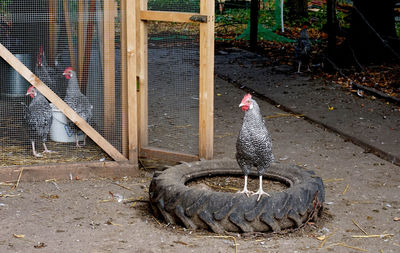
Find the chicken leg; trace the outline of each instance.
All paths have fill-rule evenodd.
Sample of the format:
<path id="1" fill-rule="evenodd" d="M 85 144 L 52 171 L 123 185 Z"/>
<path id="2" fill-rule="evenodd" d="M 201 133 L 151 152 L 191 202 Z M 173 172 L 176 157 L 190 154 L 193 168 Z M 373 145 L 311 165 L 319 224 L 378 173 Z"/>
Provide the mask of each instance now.
<path id="1" fill-rule="evenodd" d="M 253 193 L 253 195 L 256 195 L 257 193 L 258 197 L 257 201 L 259 201 L 262 195 L 267 195 L 269 197 L 271 196 L 267 193 L 263 191 L 262 186 L 262 176 L 259 176 L 259 188 L 257 192 Z"/>
<path id="2" fill-rule="evenodd" d="M 32 151 L 34 156 L 37 157 L 42 157 L 42 155 L 36 152 L 35 146 L 35 142 L 33 141 L 31 141 L 32 147 Z"/>
<path id="3" fill-rule="evenodd" d="M 42 152 L 47 153 L 54 153 L 57 151 L 53 151 L 48 149 L 46 144 L 45 143 L 44 141 L 43 143 L 44 151 Z"/>
<path id="4" fill-rule="evenodd" d="M 243 193 L 247 195 L 245 196 L 249 196 L 249 194 L 254 194 L 254 192 L 248 190 L 247 187 L 248 176 L 246 174 L 244 178 L 245 179 L 244 186 L 243 190 L 241 191 L 236 192 L 239 193 Z"/>

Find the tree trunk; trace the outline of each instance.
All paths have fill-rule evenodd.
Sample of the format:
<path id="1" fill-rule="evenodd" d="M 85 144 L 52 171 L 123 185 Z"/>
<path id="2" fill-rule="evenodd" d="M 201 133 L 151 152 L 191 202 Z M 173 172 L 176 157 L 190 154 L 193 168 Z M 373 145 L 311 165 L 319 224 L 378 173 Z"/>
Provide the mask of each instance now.
<path id="1" fill-rule="evenodd" d="M 396 38 L 394 11 L 394 1 L 392 0 L 381 1 L 369 0 L 353 0 L 354 6 L 352 14 L 351 31 L 351 44 L 359 60 L 366 62 L 374 61 L 378 62 L 394 55 L 394 53 L 391 48 L 394 46 L 390 44 L 390 38 Z"/>
<path id="2" fill-rule="evenodd" d="M 328 56 L 331 60 L 335 58 L 336 48 L 336 42 L 337 28 L 336 7 L 336 0 L 327 0 L 327 20 L 328 40 Z"/>
<path id="3" fill-rule="evenodd" d="M 251 0 L 251 4 L 250 23 L 250 49 L 253 51 L 255 51 L 257 47 L 258 27 L 258 20 L 259 4 L 259 0 Z"/>

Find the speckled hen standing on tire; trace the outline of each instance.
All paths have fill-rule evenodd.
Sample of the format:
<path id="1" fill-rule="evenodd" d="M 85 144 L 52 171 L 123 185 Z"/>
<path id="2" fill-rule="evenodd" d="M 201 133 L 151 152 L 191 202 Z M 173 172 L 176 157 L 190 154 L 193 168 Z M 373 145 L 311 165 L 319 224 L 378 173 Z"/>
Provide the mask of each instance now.
<path id="1" fill-rule="evenodd" d="M 271 196 L 262 190 L 262 179 L 263 175 L 267 170 L 272 162 L 275 160 L 272 152 L 272 143 L 270 135 L 266 127 L 258 105 L 254 99 L 253 101 L 251 94 L 246 94 L 239 105 L 245 113 L 242 126 L 236 144 L 236 158 L 238 163 L 244 174 L 245 180 L 243 190 L 237 193 L 243 193 L 247 195 L 252 194 L 258 194 L 258 198 L 257 201 L 259 201 L 262 195 Z M 255 193 L 252 192 L 247 189 L 247 183 L 248 175 L 252 166 L 257 167 L 259 178 L 259 190 Z"/>

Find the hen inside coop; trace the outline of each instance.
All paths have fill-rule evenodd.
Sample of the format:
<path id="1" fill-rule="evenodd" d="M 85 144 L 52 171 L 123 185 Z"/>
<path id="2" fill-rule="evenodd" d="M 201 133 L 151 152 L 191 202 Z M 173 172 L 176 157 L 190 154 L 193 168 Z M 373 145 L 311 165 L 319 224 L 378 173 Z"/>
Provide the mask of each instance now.
<path id="1" fill-rule="evenodd" d="M 213 62 L 202 59 L 202 43 L 200 22 L 191 21 L 190 16 L 200 12 L 200 1 L 181 0 L 177 1 L 151 0 L 141 7 L 148 16 L 143 18 L 138 10 L 134 11 L 142 21 L 124 22 L 130 16 L 123 12 L 129 3 L 131 8 L 135 8 L 132 2 L 116 0 L 9 0 L 0 2 L 0 44 L 36 76 L 51 90 L 35 88 L 21 75 L 21 71 L 3 56 L 0 60 L 0 118 L 1 134 L 0 166 L 50 163 L 113 160 L 114 150 L 123 157 L 130 156 L 130 123 L 128 116 L 133 117 L 138 130 L 138 145 L 144 149 L 166 150 L 172 153 L 185 153 L 196 157 L 205 146 L 212 142 L 212 131 L 202 132 L 199 122 L 203 121 L 208 126 L 212 125 L 212 103 L 201 103 L 201 88 L 207 86 L 212 94 Z M 135 35 L 137 56 L 135 67 L 137 80 L 129 79 L 128 64 L 124 55 L 128 47 L 128 33 L 135 26 L 137 30 Z M 154 12 L 169 13 L 172 20 L 159 20 L 151 16 Z M 138 103 L 129 105 L 128 90 L 136 90 Z M 83 119 L 82 123 L 70 120 L 69 107 Z M 90 138 L 84 133 L 90 131 L 101 138 L 109 149 L 103 147 L 96 138 Z M 213 23 L 210 24 L 209 34 L 213 35 Z M 202 66 L 212 66 L 202 73 Z M 208 35 L 209 41 L 213 43 L 213 37 Z M 207 52 L 214 52 L 211 45 Z M 83 124 L 89 124 L 86 129 Z"/>
<path id="2" fill-rule="evenodd" d="M 89 0 L 85 1 L 69 0 L 10 0 L 0 2 L 0 43 L 31 71 L 94 129 L 121 153 L 125 152 L 123 146 L 124 141 L 123 130 L 126 126 L 126 119 L 122 115 L 124 105 L 122 101 L 123 93 L 122 83 L 123 69 L 122 64 L 120 22 L 121 13 L 118 2 L 110 0 Z M 0 134 L 0 166 L 21 165 L 61 162 L 100 161 L 112 159 L 93 140 L 88 137 L 55 106 L 26 80 L 2 58 L 0 58 L 0 125 L 2 130 Z"/>

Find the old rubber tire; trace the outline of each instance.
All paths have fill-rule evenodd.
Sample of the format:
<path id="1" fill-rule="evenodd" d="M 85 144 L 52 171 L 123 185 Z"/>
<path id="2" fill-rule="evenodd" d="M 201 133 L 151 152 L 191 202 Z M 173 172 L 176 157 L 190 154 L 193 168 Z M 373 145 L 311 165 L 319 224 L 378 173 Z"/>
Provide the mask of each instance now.
<path id="1" fill-rule="evenodd" d="M 199 228 L 210 229 L 216 233 L 233 232 L 263 232 L 272 231 L 276 232 L 284 229 L 298 227 L 321 211 L 325 196 L 323 183 L 320 177 L 315 176 L 314 172 L 292 165 L 272 164 L 264 177 L 284 183 L 289 187 L 283 191 L 272 193 L 270 197 L 264 196 L 258 201 L 255 195 L 248 197 L 243 194 L 220 192 L 185 186 L 186 183 L 197 178 L 213 176 L 244 176 L 235 160 L 223 160 L 212 160 L 181 164 L 156 173 L 153 178 L 149 190 L 150 204 L 155 214 L 171 224 L 181 224 L 190 229 L 195 229 Z M 249 176 L 256 176 L 257 172 L 253 170 Z"/>

